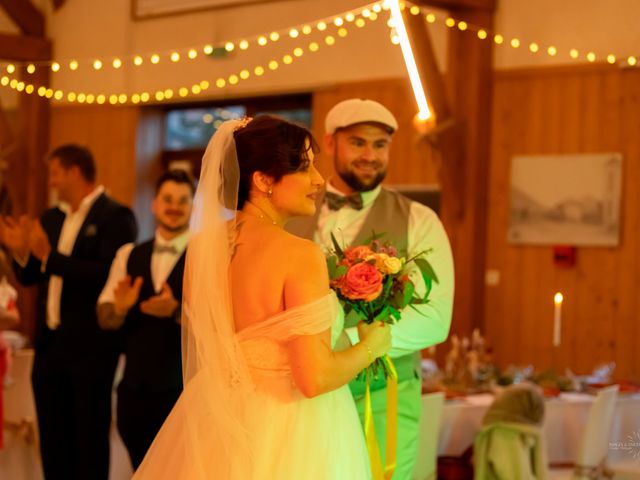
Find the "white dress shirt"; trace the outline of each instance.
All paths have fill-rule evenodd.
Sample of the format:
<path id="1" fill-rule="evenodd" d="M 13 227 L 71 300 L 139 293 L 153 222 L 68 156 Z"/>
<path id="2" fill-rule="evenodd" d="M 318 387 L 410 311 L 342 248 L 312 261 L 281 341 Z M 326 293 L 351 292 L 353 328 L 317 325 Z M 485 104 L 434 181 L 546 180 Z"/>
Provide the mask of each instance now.
<path id="1" fill-rule="evenodd" d="M 188 230 L 171 240 L 164 240 L 156 230 L 154 245 L 165 246 L 173 246 L 176 253 L 170 252 L 152 253 L 151 260 L 151 276 L 155 292 L 159 293 L 187 246 L 190 231 Z M 130 254 L 135 245 L 134 243 L 129 243 L 122 246 L 117 252 L 111 266 L 108 279 L 98 299 L 98 304 L 109 303 L 114 303 L 114 291 L 120 281 L 126 277 L 127 273 L 127 265 Z"/>
<path id="2" fill-rule="evenodd" d="M 452 253 L 448 238 L 441 222 L 433 210 L 417 202 L 412 202 L 410 208 L 408 231 L 408 253 L 409 257 L 426 250 L 432 250 L 426 257 L 433 267 L 440 282 L 433 284 L 428 303 L 424 305 L 414 305 L 418 312 L 411 307 L 404 308 L 400 321 L 392 327 L 392 348 L 389 354 L 392 358 L 405 355 L 442 342 L 447 338 L 451 321 L 454 289 L 454 273 Z M 362 210 L 357 210 L 348 205 L 338 210 L 330 210 L 326 202 L 322 205 L 318 220 L 318 228 L 314 236 L 314 241 L 328 250 L 332 248 L 331 231 L 341 245 L 348 245 L 360 231 L 368 214 L 382 187 L 378 187 L 372 191 L 362 192 L 363 206 Z M 425 291 L 425 284 L 415 264 L 408 274 L 416 287 L 416 293 L 421 296 Z M 354 327 L 346 330 L 353 344 L 358 341 L 357 331 Z M 340 195 L 344 195 L 327 182 L 326 190 Z M 381 225 L 379 231 L 384 232 L 384 225 Z"/>
<path id="3" fill-rule="evenodd" d="M 71 207 L 65 203 L 61 203 L 59 207 L 65 215 L 57 246 L 51 246 L 59 253 L 67 256 L 71 255 L 80 230 L 90 210 L 97 199 L 104 191 L 104 186 L 98 186 L 89 194 L 83 198 L 78 208 L 75 212 L 71 211 Z M 49 281 L 48 287 L 46 323 L 51 330 L 57 329 L 60 324 L 60 312 L 61 296 L 63 285 L 63 278 L 57 275 L 51 275 Z M 46 259 L 40 268 L 44 271 L 46 268 Z"/>

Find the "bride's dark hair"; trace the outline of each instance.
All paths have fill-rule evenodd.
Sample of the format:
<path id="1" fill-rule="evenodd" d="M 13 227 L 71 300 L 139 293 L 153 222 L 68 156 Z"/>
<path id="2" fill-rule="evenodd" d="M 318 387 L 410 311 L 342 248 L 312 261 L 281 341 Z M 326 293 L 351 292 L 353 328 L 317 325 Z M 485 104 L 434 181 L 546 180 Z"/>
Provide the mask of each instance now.
<path id="1" fill-rule="evenodd" d="M 289 122 L 278 117 L 267 115 L 262 115 L 254 118 L 247 124 L 234 132 L 234 137 L 240 173 L 237 208 L 241 209 L 248 198 L 254 172 L 258 171 L 270 176 L 277 182 L 285 175 L 306 170 L 310 164 L 309 151 L 318 152 L 319 148 L 310 131 L 303 127 Z"/>

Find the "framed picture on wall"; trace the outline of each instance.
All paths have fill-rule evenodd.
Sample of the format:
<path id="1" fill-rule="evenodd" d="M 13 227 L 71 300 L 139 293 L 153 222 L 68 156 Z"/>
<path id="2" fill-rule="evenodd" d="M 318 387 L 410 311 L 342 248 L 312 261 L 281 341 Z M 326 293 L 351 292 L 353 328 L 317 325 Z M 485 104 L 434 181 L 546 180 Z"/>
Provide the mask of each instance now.
<path id="1" fill-rule="evenodd" d="M 597 154 L 521 156 L 513 156 L 511 164 L 511 198 L 508 237 L 510 243 L 534 245 L 615 246 L 619 245 L 620 227 L 620 212 L 622 173 L 622 155 L 618 153 Z"/>
<path id="2" fill-rule="evenodd" d="M 132 0 L 132 17 L 135 19 L 146 19 L 150 18 L 188 13 L 198 11 L 222 8 L 229 8 L 254 4 L 271 3 L 277 2 L 282 0 L 182 0 L 178 1 L 172 0 Z"/>

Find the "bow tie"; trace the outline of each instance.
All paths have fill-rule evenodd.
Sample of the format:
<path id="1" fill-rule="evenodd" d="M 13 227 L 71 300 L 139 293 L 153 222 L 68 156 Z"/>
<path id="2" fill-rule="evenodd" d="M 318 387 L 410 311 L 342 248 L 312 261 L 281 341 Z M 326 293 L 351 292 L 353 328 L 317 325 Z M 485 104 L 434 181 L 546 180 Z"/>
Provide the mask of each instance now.
<path id="1" fill-rule="evenodd" d="M 176 248 L 172 245 L 168 245 L 154 244 L 153 253 L 159 253 L 157 254 L 167 253 L 174 254 L 174 255 L 178 253 Z"/>
<path id="2" fill-rule="evenodd" d="M 356 192 L 346 196 L 340 195 L 327 191 L 325 194 L 325 199 L 331 211 L 332 210 L 338 210 L 347 205 L 351 206 L 354 210 L 361 210 L 363 207 L 363 201 L 360 192 Z"/>

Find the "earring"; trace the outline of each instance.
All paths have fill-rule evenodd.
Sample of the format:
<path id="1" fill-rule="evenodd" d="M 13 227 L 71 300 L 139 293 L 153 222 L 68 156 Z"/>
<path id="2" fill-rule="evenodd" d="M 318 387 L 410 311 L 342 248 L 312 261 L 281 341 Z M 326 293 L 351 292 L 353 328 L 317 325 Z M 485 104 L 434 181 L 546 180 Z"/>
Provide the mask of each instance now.
<path id="1" fill-rule="evenodd" d="M 268 198 L 271 198 L 273 191 L 271 187 L 268 190 L 267 195 L 268 193 Z"/>

